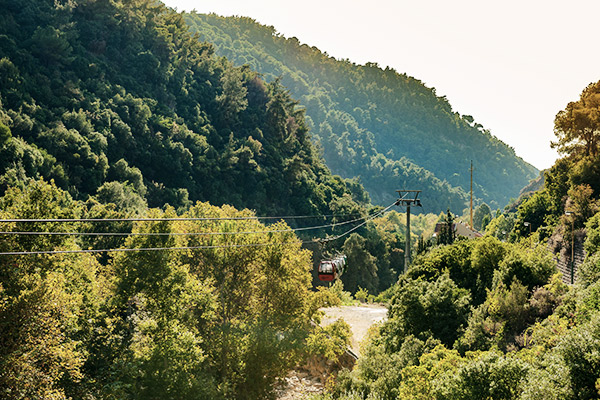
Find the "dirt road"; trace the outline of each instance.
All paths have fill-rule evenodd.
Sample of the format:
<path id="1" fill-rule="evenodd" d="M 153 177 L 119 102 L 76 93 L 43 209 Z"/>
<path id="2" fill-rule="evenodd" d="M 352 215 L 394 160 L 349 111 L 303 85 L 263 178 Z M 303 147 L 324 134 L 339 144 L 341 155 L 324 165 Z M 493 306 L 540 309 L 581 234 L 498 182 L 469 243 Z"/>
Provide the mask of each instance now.
<path id="1" fill-rule="evenodd" d="M 350 326 L 353 334 L 351 346 L 352 350 L 358 355 L 360 354 L 360 343 L 365 337 L 370 327 L 375 323 L 385 320 L 388 310 L 384 307 L 376 305 L 363 305 L 359 306 L 347 306 L 324 308 L 325 315 L 320 325 L 325 326 L 342 317 Z M 277 395 L 277 400 L 302 400 L 309 399 L 313 394 L 323 393 L 323 386 L 319 379 L 310 375 L 305 372 L 292 371 L 285 380 Z"/>
<path id="2" fill-rule="evenodd" d="M 340 318 L 350 325 L 353 334 L 352 338 L 351 349 L 358 355 L 360 355 L 360 344 L 366 335 L 369 328 L 376 323 L 385 320 L 387 313 L 387 308 L 377 305 L 363 305 L 359 306 L 347 306 L 324 308 L 325 316 L 322 321 L 321 325 L 326 326 Z"/>

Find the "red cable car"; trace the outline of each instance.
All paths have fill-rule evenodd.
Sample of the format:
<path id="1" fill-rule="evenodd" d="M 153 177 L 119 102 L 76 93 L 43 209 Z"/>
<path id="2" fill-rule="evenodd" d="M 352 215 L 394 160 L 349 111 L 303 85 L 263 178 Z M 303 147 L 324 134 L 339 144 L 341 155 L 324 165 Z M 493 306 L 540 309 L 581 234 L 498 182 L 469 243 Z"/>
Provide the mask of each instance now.
<path id="1" fill-rule="evenodd" d="M 346 255 L 342 255 L 330 260 L 324 260 L 320 262 L 318 269 L 318 278 L 322 281 L 326 281 L 331 282 L 338 278 L 342 275 L 346 268 Z"/>

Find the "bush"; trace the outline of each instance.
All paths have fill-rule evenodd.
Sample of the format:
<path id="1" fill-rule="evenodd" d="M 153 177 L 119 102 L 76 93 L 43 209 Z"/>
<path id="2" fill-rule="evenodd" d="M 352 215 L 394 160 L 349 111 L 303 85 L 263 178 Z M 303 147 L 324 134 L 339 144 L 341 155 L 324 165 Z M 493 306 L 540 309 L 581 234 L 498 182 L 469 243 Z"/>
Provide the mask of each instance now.
<path id="1" fill-rule="evenodd" d="M 452 345 L 457 338 L 459 329 L 466 323 L 469 312 L 471 298 L 468 290 L 459 288 L 450 278 L 448 274 L 444 274 L 432 282 L 421 280 L 406 279 L 400 282 L 396 293 L 391 302 L 388 314 L 389 319 L 382 328 L 382 333 L 387 344 L 389 351 L 397 351 L 404 338 L 410 335 L 414 335 L 422 339 L 432 336 L 448 346 Z"/>
<path id="2" fill-rule="evenodd" d="M 438 376 L 433 383 L 435 398 L 440 399 L 456 400 L 489 399 L 500 400 L 504 399 L 509 400 L 516 399 L 520 393 L 530 366 L 519 359 L 493 352 L 486 352 L 456 370 L 452 370 Z"/>
<path id="3" fill-rule="evenodd" d="M 330 360 L 335 360 L 346 351 L 347 347 L 350 343 L 350 339 L 352 335 L 350 327 L 344 320 L 339 319 L 324 328 L 317 327 L 315 331 L 308 336 L 306 343 L 307 343 L 306 350 L 309 355 L 317 355 L 322 356 Z"/>
<path id="4" fill-rule="evenodd" d="M 588 399 L 597 398 L 600 394 L 600 313 L 596 312 L 592 319 L 587 323 L 568 333 L 557 347 L 557 351 L 563 361 L 568 373 L 570 388 L 573 394 L 571 398 L 578 399 Z"/>
<path id="5" fill-rule="evenodd" d="M 597 213 L 591 218 L 586 222 L 586 239 L 584 243 L 584 248 L 588 256 L 592 256 L 597 252 L 600 247 L 600 213 Z"/>
<path id="6" fill-rule="evenodd" d="M 578 268 L 577 275 L 577 283 L 585 287 L 586 287 L 600 280 L 600 253 L 596 253 L 592 255 L 588 255 L 585 260 L 583 264 Z"/>
<path id="7" fill-rule="evenodd" d="M 358 300 L 363 303 L 366 302 L 369 296 L 368 292 L 367 290 L 362 288 L 359 285 L 359 290 L 356 292 L 354 296 L 356 300 Z"/>

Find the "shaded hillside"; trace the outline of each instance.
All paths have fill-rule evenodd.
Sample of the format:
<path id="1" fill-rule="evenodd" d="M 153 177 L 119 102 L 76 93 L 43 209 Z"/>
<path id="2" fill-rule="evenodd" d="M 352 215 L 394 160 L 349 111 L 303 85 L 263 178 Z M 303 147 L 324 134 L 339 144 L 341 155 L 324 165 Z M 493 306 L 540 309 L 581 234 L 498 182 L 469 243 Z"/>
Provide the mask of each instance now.
<path id="1" fill-rule="evenodd" d="M 446 99 L 436 95 L 435 89 L 428 88 L 418 80 L 387 68 L 383 70 L 376 64 L 357 65 L 347 60 L 336 60 L 316 48 L 301 44 L 298 39 L 281 37 L 273 27 L 263 26 L 248 18 L 230 17 L 226 18 L 215 15 L 186 14 L 186 20 L 201 39 L 214 44 L 218 54 L 226 57 L 238 65 L 247 64 L 264 75 L 267 82 L 279 79 L 306 108 L 314 137 L 320 141 L 326 161 L 332 171 L 346 177 L 359 176 L 375 203 L 385 204 L 393 195 L 393 190 L 405 188 L 422 189 L 426 194 L 428 207 L 427 211 L 439 212 L 449 206 L 456 210 L 462 210 L 469 187 L 469 164 L 472 159 L 476 167 L 475 196 L 495 207 L 501 207 L 518 194 L 520 189 L 539 174 L 536 169 L 515 155 L 514 150 L 493 136 L 472 118 L 455 113 Z"/>
<path id="2" fill-rule="evenodd" d="M 4 188 L 21 183 L 27 177 L 51 179 L 81 200 L 95 194 L 102 202 L 113 202 L 123 208 L 142 209 L 145 205 L 186 207 L 194 200 L 252 208 L 270 214 L 343 212 L 355 206 L 349 186 L 360 201 L 369 202 L 360 186 L 331 175 L 309 139 L 303 111 L 278 82 L 267 83 L 255 72 L 246 67 L 234 67 L 226 59 L 215 57 L 212 45 L 198 42 L 189 31 L 181 16 L 154 1 L 138 0 L 129 2 L 93 1 L 80 2 L 37 0 L 25 2 L 4 0 L 0 20 L 0 171 Z"/>
<path id="3" fill-rule="evenodd" d="M 224 58 L 214 56 L 212 44 L 201 43 L 189 31 L 182 16 L 151 0 L 120 2 L 100 0 L 77 3 L 37 0 L 24 4 L 5 0 L 0 22 L 0 195 L 12 187 L 27 189 L 31 178 L 50 180 L 77 200 L 87 203 L 115 204 L 112 210 L 127 215 L 146 213 L 145 209 L 170 205 L 183 214 L 195 200 L 256 210 L 256 215 L 336 216 L 289 220 L 290 226 L 306 228 L 335 223 L 334 228 L 302 230 L 304 239 L 347 232 L 327 246 L 313 246 L 315 262 L 346 248 L 355 267 L 343 276 L 348 290 L 368 289 L 374 294 L 392 285 L 403 268 L 404 229 L 400 217 L 393 217 L 381 227 L 372 221 L 362 226 L 341 223 L 366 215 L 371 200 L 359 182 L 332 175 L 311 141 L 303 110 L 278 81 L 266 82 L 248 67 L 234 67 Z M 120 242 L 106 237 L 97 248 L 106 248 Z M 414 219 L 412 232 L 419 232 L 419 219 Z M 44 218 L 45 210 L 30 217 Z"/>

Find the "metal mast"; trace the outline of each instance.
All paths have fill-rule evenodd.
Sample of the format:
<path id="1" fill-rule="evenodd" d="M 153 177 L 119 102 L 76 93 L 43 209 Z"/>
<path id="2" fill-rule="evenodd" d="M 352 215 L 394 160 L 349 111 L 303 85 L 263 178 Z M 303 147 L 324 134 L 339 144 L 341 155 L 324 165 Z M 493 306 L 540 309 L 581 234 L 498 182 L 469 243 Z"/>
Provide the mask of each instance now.
<path id="1" fill-rule="evenodd" d="M 397 190 L 399 197 L 395 205 L 402 206 L 406 206 L 407 213 L 406 222 L 406 231 L 404 263 L 404 271 L 405 273 L 411 261 L 410 246 L 411 239 L 410 228 L 410 208 L 412 204 L 421 207 L 421 201 L 417 198 L 422 190 Z"/>
<path id="2" fill-rule="evenodd" d="M 473 225 L 473 163 L 471 159 L 470 176 L 470 227 L 473 231 L 474 230 Z"/>

